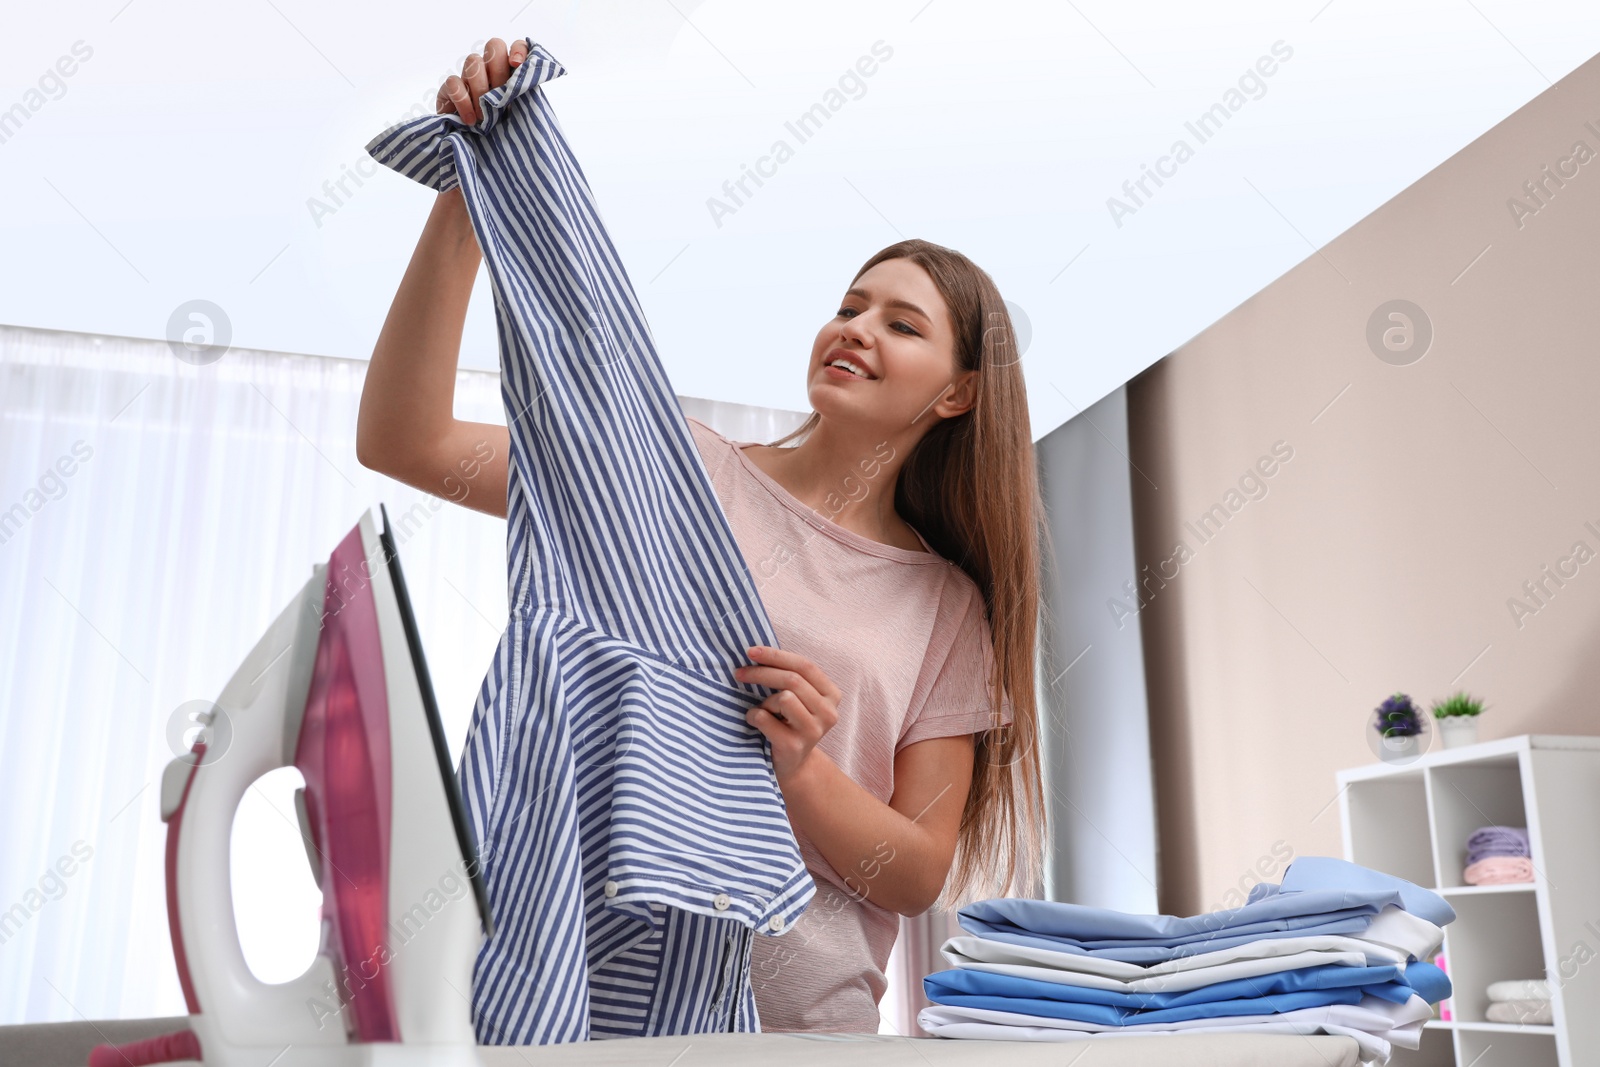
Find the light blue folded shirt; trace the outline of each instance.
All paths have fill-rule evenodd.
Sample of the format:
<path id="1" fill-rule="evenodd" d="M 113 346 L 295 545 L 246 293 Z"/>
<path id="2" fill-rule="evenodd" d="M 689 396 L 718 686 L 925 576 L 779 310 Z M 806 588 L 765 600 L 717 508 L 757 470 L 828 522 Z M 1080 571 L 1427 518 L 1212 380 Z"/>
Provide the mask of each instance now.
<path id="1" fill-rule="evenodd" d="M 958 911 L 958 924 L 969 934 L 1005 942 L 1143 964 L 1235 946 L 1266 938 L 1338 934 L 1359 936 L 1383 908 L 1393 905 L 1440 927 L 1454 919 L 1455 911 L 1442 897 L 1403 879 L 1330 857 L 1301 857 L 1291 863 L 1280 885 L 1258 884 L 1241 907 L 1187 917 L 1133 914 L 1060 902 L 1021 898 L 994 898 L 969 904 Z"/>
<path id="2" fill-rule="evenodd" d="M 1259 883 L 1251 889 L 1247 901 L 1255 901 L 1270 895 L 1280 895 L 1312 889 L 1342 888 L 1355 889 L 1393 889 L 1400 893 L 1402 910 L 1442 927 L 1455 919 L 1456 913 L 1451 905 L 1441 896 L 1404 879 L 1332 857 L 1307 856 L 1295 859 L 1286 871 L 1280 884 Z"/>
<path id="3" fill-rule="evenodd" d="M 1212 935 L 1197 934 L 1187 941 L 1176 945 L 1147 941 L 1132 941 L 1126 947 L 1086 946 L 1069 939 L 1031 934 L 1015 928 L 998 928 L 986 923 L 970 922 L 964 912 L 958 914 L 958 922 L 967 932 L 990 940 L 1086 956 L 1092 956 L 1145 966 L 1170 960 L 1234 947 L 1269 938 L 1333 935 L 1360 936 L 1371 923 L 1373 914 L 1365 913 L 1315 925 L 1242 933 L 1227 931 Z"/>

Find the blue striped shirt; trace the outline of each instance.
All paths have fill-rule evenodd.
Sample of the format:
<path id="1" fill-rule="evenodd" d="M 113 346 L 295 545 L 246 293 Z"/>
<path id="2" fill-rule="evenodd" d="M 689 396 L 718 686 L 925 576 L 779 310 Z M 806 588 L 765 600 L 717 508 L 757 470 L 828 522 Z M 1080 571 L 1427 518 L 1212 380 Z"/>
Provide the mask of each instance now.
<path id="1" fill-rule="evenodd" d="M 372 140 L 366 150 L 379 162 L 439 192 L 460 186 L 493 286 L 511 453 L 508 489 L 509 619 L 475 705 L 458 777 L 480 850 L 495 924 L 476 961 L 472 993 L 474 1023 L 483 1044 L 541 1044 L 604 1037 L 760 1030 L 749 973 L 752 937 L 786 933 L 817 891 L 799 852 L 772 768 L 769 742 L 745 717 L 771 690 L 732 678 L 749 645 L 778 642 L 656 352 L 644 316 L 581 170 L 539 85 L 566 72 L 545 49 L 529 40 L 530 52 L 505 85 L 484 95 L 474 127 L 450 113 L 405 121 Z"/>

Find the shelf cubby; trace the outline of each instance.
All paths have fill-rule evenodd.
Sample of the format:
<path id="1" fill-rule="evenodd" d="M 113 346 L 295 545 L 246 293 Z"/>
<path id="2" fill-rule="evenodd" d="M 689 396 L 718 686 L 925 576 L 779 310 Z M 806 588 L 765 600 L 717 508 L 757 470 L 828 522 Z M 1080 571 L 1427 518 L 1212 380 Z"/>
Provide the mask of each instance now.
<path id="1" fill-rule="evenodd" d="M 1347 825 L 1351 826 L 1355 853 L 1350 862 L 1394 874 L 1430 889 L 1436 885 L 1435 866 L 1430 839 L 1426 785 L 1422 773 L 1413 775 L 1353 782 L 1349 784 L 1346 794 Z"/>
<path id="2" fill-rule="evenodd" d="M 1425 1026 L 1417 1050 L 1405 1049 L 1397 1046 L 1393 1048 L 1389 1067 L 1455 1067 L 1453 1034 L 1448 1029 L 1438 1029 Z"/>
<path id="3" fill-rule="evenodd" d="M 1562 1060 L 1558 1055 L 1553 1033 L 1519 1033 L 1514 1030 L 1458 1029 L 1456 1034 L 1458 1062 L 1476 1067 L 1559 1067 L 1563 1063 L 1589 1063 L 1588 1058 Z"/>
<path id="4" fill-rule="evenodd" d="M 1345 858 L 1438 891 L 1456 909 L 1457 919 L 1446 927 L 1443 948 L 1452 985 L 1452 1019 L 1427 1022 L 1418 1050 L 1395 1049 L 1391 1063 L 1402 1067 L 1587 1067 L 1600 1047 L 1600 830 L 1600 736 L 1523 735 L 1429 752 L 1403 763 L 1380 763 L 1338 772 Z M 1475 886 L 1464 884 L 1466 839 L 1477 828 L 1491 825 L 1527 827 L 1534 878 L 1531 882 Z M 1487 1022 L 1488 984 L 1503 979 L 1543 977 L 1552 987 L 1552 1024 L 1509 1025 Z"/>
<path id="5" fill-rule="evenodd" d="M 1435 838 L 1436 886 L 1452 887 L 1464 885 L 1468 837 L 1476 828 L 1492 825 L 1526 827 L 1528 823 L 1524 806 L 1520 771 L 1514 753 L 1478 762 L 1433 767 L 1426 771 L 1433 820 L 1439 831 Z"/>
<path id="6" fill-rule="evenodd" d="M 1540 978 L 1546 971 L 1536 900 L 1531 892 L 1447 896 L 1458 915 L 1455 921 L 1446 927 L 1444 952 L 1454 991 L 1451 1000 L 1453 1021 L 1460 1023 L 1487 1023 L 1488 984 L 1507 978 Z"/>

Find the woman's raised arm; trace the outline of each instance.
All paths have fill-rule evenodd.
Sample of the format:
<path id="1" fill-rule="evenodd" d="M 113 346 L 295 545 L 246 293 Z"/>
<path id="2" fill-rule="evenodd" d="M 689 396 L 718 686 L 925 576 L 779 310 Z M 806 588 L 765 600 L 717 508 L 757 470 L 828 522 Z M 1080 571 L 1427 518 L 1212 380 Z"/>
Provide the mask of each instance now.
<path id="1" fill-rule="evenodd" d="M 454 417 L 454 389 L 464 321 L 481 254 L 459 188 L 438 195 L 376 342 L 362 392 L 357 425 L 357 458 L 363 465 L 412 486 L 482 512 L 506 516 L 509 433 L 504 425 L 461 421 Z M 498 37 L 489 41 L 483 55 L 467 57 L 461 76 L 451 76 L 439 90 L 439 111 L 454 111 L 469 123 L 478 121 L 477 98 L 506 81 L 512 68 L 526 59 L 526 42 L 519 39 L 510 49 Z"/>

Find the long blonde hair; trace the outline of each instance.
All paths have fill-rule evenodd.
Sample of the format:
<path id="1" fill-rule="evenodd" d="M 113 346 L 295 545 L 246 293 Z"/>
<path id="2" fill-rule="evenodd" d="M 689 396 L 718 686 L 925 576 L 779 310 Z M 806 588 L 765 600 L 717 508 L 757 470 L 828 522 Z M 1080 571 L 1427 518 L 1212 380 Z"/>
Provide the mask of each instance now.
<path id="1" fill-rule="evenodd" d="M 1039 625 L 1041 550 L 1048 542 L 1019 353 L 1008 308 L 990 276 L 961 253 L 924 240 L 910 239 L 887 246 L 865 262 L 851 283 L 881 261 L 903 257 L 927 271 L 947 305 L 955 331 L 956 372 L 977 370 L 976 400 L 969 412 L 937 422 L 914 446 L 898 476 L 893 503 L 898 514 L 919 531 L 938 552 L 969 574 L 983 593 L 998 677 L 991 680 L 991 727 L 976 735 L 972 784 L 962 816 L 951 874 L 935 907 L 947 911 L 969 900 L 1031 892 L 1042 860 L 1045 831 L 1035 659 Z M 821 418 L 815 411 L 796 430 L 772 443 L 773 447 L 809 434 Z M 1010 697 L 1013 723 L 1000 727 L 1002 695 Z"/>

